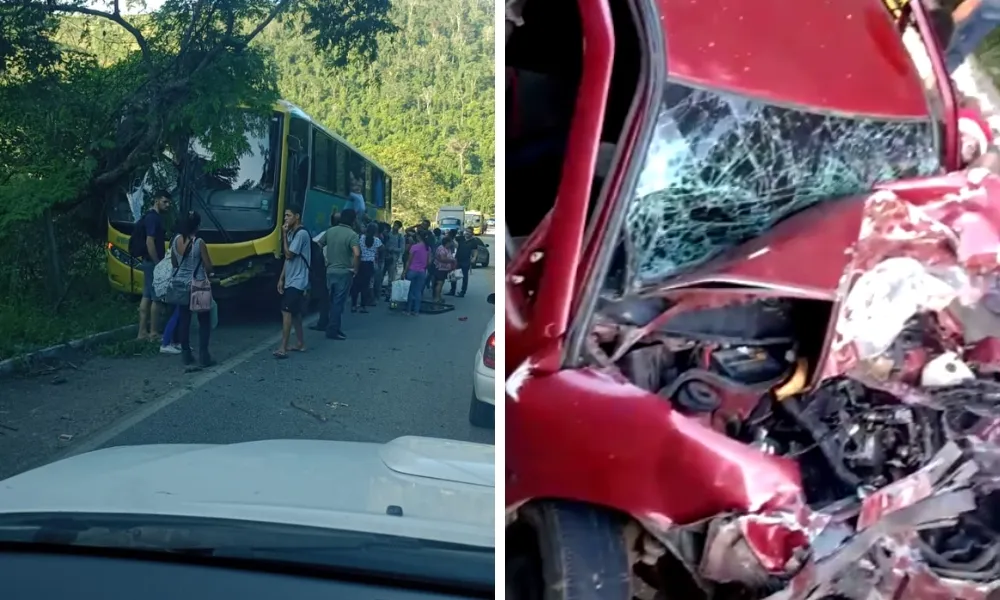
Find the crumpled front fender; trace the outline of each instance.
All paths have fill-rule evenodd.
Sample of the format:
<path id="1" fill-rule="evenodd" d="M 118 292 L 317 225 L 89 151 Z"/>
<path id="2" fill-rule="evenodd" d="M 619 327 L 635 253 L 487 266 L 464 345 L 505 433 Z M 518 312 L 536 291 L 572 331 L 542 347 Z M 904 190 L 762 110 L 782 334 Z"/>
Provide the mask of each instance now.
<path id="1" fill-rule="evenodd" d="M 559 371 L 549 375 L 533 376 L 530 361 L 519 367 L 508 381 L 506 402 L 507 444 L 506 504 L 511 505 L 533 498 L 564 498 L 611 507 L 643 520 L 667 525 L 697 521 L 721 512 L 757 510 L 800 503 L 801 485 L 796 464 L 784 458 L 769 456 L 714 431 L 673 410 L 667 400 L 638 388 L 620 378 L 588 369 Z"/>

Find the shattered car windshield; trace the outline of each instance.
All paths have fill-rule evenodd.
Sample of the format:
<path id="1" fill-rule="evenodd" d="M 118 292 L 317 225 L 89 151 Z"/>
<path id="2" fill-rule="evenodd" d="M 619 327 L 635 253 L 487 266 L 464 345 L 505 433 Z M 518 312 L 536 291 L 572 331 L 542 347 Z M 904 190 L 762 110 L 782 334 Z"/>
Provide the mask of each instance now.
<path id="1" fill-rule="evenodd" d="M 773 105 L 731 93 L 696 88 L 674 82 L 666 90 L 634 200 L 627 209 L 625 231 L 630 247 L 631 289 L 654 284 L 702 264 L 726 250 L 767 231 L 779 221 L 809 206 L 868 190 L 876 182 L 933 174 L 941 168 L 934 127 L 930 119 L 898 120 L 835 115 Z"/>

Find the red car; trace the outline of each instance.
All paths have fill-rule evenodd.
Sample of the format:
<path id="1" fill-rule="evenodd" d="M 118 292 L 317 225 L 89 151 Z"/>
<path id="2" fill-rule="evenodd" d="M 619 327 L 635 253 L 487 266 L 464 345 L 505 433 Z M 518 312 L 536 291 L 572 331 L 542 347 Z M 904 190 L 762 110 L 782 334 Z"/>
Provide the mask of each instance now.
<path id="1" fill-rule="evenodd" d="M 1000 469 L 994 440 L 1000 431 L 1000 178 L 983 169 L 959 171 L 956 105 L 937 41 L 947 24 L 915 3 L 896 19 L 879 0 L 812 2 L 724 0 L 528 0 L 508 4 L 507 83 L 506 479 L 508 598 L 913 598 L 987 598 L 1000 583 L 1000 504 L 994 504 Z M 900 36 L 907 27 L 918 31 L 932 58 L 936 84 L 920 78 Z"/>

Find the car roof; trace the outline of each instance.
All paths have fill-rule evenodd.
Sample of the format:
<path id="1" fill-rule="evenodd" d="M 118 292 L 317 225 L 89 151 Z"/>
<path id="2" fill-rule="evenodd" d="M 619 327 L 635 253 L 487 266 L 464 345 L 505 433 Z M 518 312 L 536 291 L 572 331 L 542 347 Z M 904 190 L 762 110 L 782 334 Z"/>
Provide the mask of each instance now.
<path id="1" fill-rule="evenodd" d="M 717 0 L 710 2 L 694 0 L 657 0 L 665 35 L 668 76 L 701 86 L 735 92 L 780 104 L 806 107 L 832 113 L 900 118 L 927 118 L 930 112 L 922 81 L 882 0 L 822 0 L 815 2 L 780 0 Z"/>

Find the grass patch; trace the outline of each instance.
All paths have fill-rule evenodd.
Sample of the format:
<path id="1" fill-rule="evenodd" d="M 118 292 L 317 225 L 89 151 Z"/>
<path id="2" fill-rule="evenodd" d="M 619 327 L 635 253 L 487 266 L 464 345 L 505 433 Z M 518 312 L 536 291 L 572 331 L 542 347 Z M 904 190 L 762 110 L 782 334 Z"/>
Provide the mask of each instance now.
<path id="1" fill-rule="evenodd" d="M 97 333 L 117 328 L 137 322 L 137 304 L 124 297 L 109 292 L 99 299 L 79 299 L 67 298 L 56 309 L 46 302 L 32 302 L 26 298 L 20 300 L 15 296 L 8 296 L 8 302 L 0 306 L 0 360 L 6 359 Z"/>
<path id="2" fill-rule="evenodd" d="M 101 345 L 98 350 L 101 355 L 116 358 L 130 358 L 144 356 L 151 356 L 159 354 L 159 345 L 143 340 L 139 340 L 133 339 L 122 340 Z"/>

